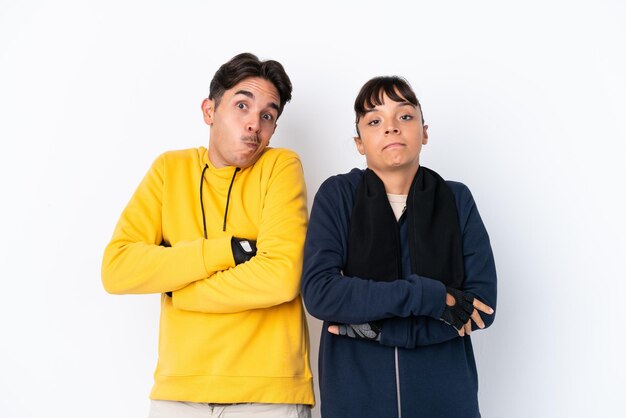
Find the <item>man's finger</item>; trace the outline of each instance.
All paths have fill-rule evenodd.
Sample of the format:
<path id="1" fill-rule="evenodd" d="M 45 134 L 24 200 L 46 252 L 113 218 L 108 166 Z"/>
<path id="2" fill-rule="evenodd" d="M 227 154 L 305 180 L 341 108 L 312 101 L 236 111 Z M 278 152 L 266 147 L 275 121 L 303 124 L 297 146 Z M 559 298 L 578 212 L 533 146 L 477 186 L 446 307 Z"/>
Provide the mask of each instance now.
<path id="1" fill-rule="evenodd" d="M 482 329 L 485 328 L 485 325 L 478 311 L 475 309 L 472 313 L 471 318 L 476 324 L 478 327 Z"/>
<path id="2" fill-rule="evenodd" d="M 487 305 L 475 298 L 474 299 L 473 306 L 477 309 L 485 313 L 489 314 L 493 314 L 493 309 Z"/>
<path id="3" fill-rule="evenodd" d="M 336 325 L 332 325 L 328 327 L 328 332 L 335 335 L 339 335 L 339 327 Z"/>

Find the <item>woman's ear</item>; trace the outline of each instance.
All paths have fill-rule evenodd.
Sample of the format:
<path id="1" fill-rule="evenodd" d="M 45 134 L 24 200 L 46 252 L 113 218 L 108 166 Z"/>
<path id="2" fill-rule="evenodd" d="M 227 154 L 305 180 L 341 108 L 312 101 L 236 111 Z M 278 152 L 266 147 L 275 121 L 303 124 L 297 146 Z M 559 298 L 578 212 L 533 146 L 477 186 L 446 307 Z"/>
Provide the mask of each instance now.
<path id="1" fill-rule="evenodd" d="M 362 139 L 358 136 L 357 136 L 353 138 L 358 151 L 361 155 L 365 155 L 364 147 L 363 144 Z"/>

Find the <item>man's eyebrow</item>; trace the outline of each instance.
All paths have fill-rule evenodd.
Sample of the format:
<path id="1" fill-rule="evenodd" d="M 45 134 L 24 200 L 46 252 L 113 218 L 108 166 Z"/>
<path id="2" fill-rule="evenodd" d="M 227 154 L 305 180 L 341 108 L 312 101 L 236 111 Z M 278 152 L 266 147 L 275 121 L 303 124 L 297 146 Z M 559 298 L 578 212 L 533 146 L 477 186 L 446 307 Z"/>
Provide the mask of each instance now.
<path id="1" fill-rule="evenodd" d="M 255 97 L 253 93 L 249 91 L 245 90 L 239 90 L 235 92 L 235 95 L 241 94 L 252 99 L 256 98 Z M 279 105 L 274 102 L 270 102 L 267 106 L 272 108 L 278 111 L 280 110 Z"/>
<path id="2" fill-rule="evenodd" d="M 252 92 L 245 90 L 237 90 L 239 91 L 235 92 L 235 95 L 241 94 L 246 96 L 252 99 L 254 98 L 254 94 Z"/>

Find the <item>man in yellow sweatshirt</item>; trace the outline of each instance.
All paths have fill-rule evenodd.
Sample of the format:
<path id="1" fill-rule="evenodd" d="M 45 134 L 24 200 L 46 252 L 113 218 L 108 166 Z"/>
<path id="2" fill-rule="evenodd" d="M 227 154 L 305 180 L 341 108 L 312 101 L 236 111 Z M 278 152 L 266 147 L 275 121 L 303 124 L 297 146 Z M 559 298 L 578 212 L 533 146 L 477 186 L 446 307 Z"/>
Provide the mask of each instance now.
<path id="1" fill-rule="evenodd" d="M 209 147 L 166 152 L 157 158 L 122 213 L 103 258 L 102 279 L 105 289 L 112 294 L 161 293 L 159 356 L 151 398 L 150 418 L 171 417 L 309 417 L 313 401 L 312 376 L 309 364 L 309 344 L 306 320 L 299 292 L 303 246 L 307 223 L 306 193 L 301 162 L 295 152 L 267 147 L 284 106 L 291 98 L 291 83 L 281 64 L 273 60 L 261 61 L 253 54 L 245 53 L 236 56 L 219 68 L 211 82 L 209 96 L 201 105 L 204 121 L 210 128 Z"/>

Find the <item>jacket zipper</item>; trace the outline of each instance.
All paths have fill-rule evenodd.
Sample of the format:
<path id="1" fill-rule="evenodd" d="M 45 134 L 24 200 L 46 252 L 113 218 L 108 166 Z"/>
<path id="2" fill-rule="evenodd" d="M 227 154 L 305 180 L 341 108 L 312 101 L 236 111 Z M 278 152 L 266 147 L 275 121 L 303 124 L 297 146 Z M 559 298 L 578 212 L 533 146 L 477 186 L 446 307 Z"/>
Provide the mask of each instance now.
<path id="1" fill-rule="evenodd" d="M 402 418 L 401 405 L 400 381 L 399 371 L 399 367 L 398 346 L 394 347 L 395 353 L 395 372 L 396 382 L 397 398 L 398 414 L 398 418 Z"/>
<path id="2" fill-rule="evenodd" d="M 397 345 L 394 349 L 395 374 L 396 382 L 397 400 L 398 414 L 398 418 L 402 418 L 401 405 L 401 394 L 400 392 L 401 388 L 400 384 L 399 365 L 399 360 L 398 349 Z M 398 220 L 396 231 L 397 235 L 397 251 L 398 257 L 397 261 L 398 263 L 399 275 L 398 279 L 402 279 L 403 275 L 402 260 L 402 248 L 400 242 L 401 235 L 400 230 L 400 219 L 404 216 L 409 216 L 406 212 L 406 204 L 401 216 Z M 409 222 L 406 218 L 403 222 Z"/>

